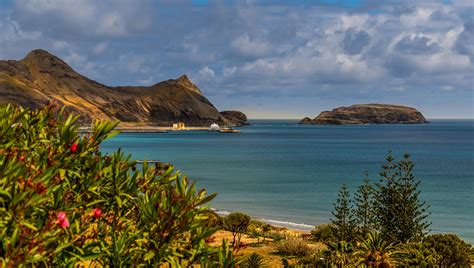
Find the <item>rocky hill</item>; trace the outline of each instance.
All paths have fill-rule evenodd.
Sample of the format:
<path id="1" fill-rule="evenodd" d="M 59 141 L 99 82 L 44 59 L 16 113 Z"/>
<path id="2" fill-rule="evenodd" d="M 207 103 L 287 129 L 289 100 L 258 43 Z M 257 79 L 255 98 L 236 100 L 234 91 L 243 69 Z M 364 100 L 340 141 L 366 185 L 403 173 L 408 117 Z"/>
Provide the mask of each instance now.
<path id="1" fill-rule="evenodd" d="M 311 120 L 311 119 L 307 117 L 300 121 L 300 124 L 381 124 L 423 124 L 428 122 L 420 112 L 414 108 L 399 105 L 381 104 L 358 104 L 347 107 L 341 107 L 328 111 L 321 112 L 317 117 Z"/>
<path id="2" fill-rule="evenodd" d="M 247 116 L 243 113 L 239 111 L 235 111 L 231 110 L 232 111 L 223 111 L 219 113 L 225 118 L 234 123 L 235 125 L 240 126 L 246 125 L 250 124 L 247 121 Z"/>
<path id="3" fill-rule="evenodd" d="M 183 122 L 191 126 L 207 126 L 214 122 L 223 125 L 242 125 L 242 120 L 232 121 L 233 117 L 228 118 L 222 115 L 185 74 L 177 79 L 167 80 L 148 87 L 140 86 L 128 86 L 112 87 L 99 83 L 77 73 L 62 60 L 46 51 L 37 49 L 32 51 L 23 59 L 19 61 L 12 60 L 0 61 L 0 103 L 8 102 L 31 108 L 43 106 L 51 100 L 55 100 L 66 107 L 66 109 L 77 112 L 81 115 L 81 121 L 85 123 L 95 119 L 120 120 L 122 125 L 154 125 L 167 126 L 177 122 Z"/>

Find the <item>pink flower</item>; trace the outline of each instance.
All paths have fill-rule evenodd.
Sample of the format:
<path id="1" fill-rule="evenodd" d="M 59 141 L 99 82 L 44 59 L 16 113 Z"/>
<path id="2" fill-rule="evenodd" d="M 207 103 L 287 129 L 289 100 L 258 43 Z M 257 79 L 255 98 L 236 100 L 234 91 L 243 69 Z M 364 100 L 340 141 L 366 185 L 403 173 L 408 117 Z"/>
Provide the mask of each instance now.
<path id="1" fill-rule="evenodd" d="M 57 216 L 57 221 L 56 219 L 55 224 L 59 225 L 62 228 L 66 228 L 70 225 L 68 220 L 66 216 L 66 213 L 62 212 L 59 212 Z"/>
<path id="2" fill-rule="evenodd" d="M 73 143 L 70 148 L 70 152 L 73 153 L 75 153 L 77 151 L 78 145 L 77 143 Z"/>
<path id="3" fill-rule="evenodd" d="M 97 208 L 96 208 L 94 209 L 93 210 L 93 217 L 97 219 L 100 218 L 100 217 L 102 213 L 101 209 Z"/>

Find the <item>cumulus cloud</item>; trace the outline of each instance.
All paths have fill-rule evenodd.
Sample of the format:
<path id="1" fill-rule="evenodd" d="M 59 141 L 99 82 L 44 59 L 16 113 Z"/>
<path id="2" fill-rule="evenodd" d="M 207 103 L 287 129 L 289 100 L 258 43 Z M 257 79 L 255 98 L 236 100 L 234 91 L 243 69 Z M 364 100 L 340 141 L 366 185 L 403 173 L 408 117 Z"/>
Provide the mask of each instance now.
<path id="1" fill-rule="evenodd" d="M 416 35 L 407 36 L 403 37 L 396 45 L 396 50 L 409 54 L 413 54 L 417 55 L 422 54 L 432 54 L 440 51 L 441 49 L 439 44 L 430 38 L 426 36 L 415 34 Z"/>
<path id="2" fill-rule="evenodd" d="M 53 35 L 65 35 L 71 38 L 75 35 L 115 37 L 125 36 L 144 31 L 151 24 L 150 17 L 150 13 L 148 1 L 125 1 L 121 0 L 117 1 L 101 1 L 85 0 L 81 1 L 69 0 L 60 1 L 40 0 L 17 0 L 12 13 L 27 27 L 40 27 L 48 31 Z"/>
<path id="3" fill-rule="evenodd" d="M 353 28 L 346 29 L 345 36 L 343 41 L 343 45 L 344 49 L 347 53 L 352 55 L 361 53 L 362 49 L 369 44 L 370 40 L 370 36 L 367 32 L 363 30 L 359 31 L 354 30 Z"/>
<path id="4" fill-rule="evenodd" d="M 459 35 L 457 40 L 455 44 L 455 50 L 461 54 L 470 56 L 471 60 L 471 63 L 474 62 L 474 23 L 471 19 L 471 21 L 467 22 L 464 25 L 464 29 Z"/>

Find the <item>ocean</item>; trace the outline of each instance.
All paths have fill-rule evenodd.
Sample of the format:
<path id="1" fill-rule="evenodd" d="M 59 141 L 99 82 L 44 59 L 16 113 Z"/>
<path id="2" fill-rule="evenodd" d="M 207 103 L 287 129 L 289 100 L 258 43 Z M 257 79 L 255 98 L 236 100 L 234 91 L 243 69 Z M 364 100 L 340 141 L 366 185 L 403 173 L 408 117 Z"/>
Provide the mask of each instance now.
<path id="1" fill-rule="evenodd" d="M 436 233 L 455 233 L 470 243 L 474 243 L 474 193 L 473 189 L 474 175 L 474 120 L 433 120 L 428 125 L 372 125 L 318 126 L 298 125 L 296 120 L 250 120 L 251 126 L 240 127 L 241 134 L 227 134 L 202 131 L 188 131 L 161 133 L 121 134 L 105 142 L 102 146 L 102 152 L 110 152 L 121 148 L 137 160 L 158 160 L 174 164 L 175 168 L 197 182 L 198 186 L 218 195 L 211 203 L 212 207 L 223 214 L 235 211 L 240 211 L 273 224 L 309 231 L 316 225 L 329 222 L 336 195 L 343 183 L 347 184 L 352 193 L 362 181 L 367 171 L 372 182 L 380 180 L 378 173 L 389 151 L 398 160 L 407 152 L 415 163 L 414 174 L 420 182 L 421 197 L 430 207 L 431 232 Z"/>

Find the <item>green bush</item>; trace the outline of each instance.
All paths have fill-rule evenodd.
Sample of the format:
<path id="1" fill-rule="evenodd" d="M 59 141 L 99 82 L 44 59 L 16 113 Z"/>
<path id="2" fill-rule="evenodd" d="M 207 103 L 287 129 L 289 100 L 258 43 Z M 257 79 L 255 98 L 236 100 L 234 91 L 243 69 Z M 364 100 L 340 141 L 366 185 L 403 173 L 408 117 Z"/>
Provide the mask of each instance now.
<path id="1" fill-rule="evenodd" d="M 444 267 L 469 267 L 470 258 L 470 254 L 472 254 L 472 246 L 460 239 L 457 235 L 453 234 L 434 234 L 426 237 L 423 243 L 424 248 L 434 250 L 439 256 L 438 260 L 437 265 Z"/>
<path id="2" fill-rule="evenodd" d="M 219 261 L 218 254 L 229 254 L 208 247 L 205 242 L 214 230 L 208 227 L 207 204 L 215 195 L 207 195 L 204 190 L 197 191 L 193 183 L 171 168 L 159 172 L 145 164 L 141 169 L 136 169 L 136 163 L 120 150 L 109 156 L 103 156 L 99 149 L 100 143 L 118 133 L 113 131 L 117 123 L 95 122 L 91 133 L 79 134 L 75 123 L 77 117 L 69 116 L 52 105 L 40 110 L 30 111 L 8 105 L 0 108 L 0 266 L 66 266 L 84 264 L 111 266 L 147 265 L 165 263 L 187 265 L 213 259 Z"/>
<path id="3" fill-rule="evenodd" d="M 312 252 L 311 248 L 303 241 L 299 240 L 284 240 L 280 242 L 276 245 L 276 249 L 278 253 L 279 254 L 287 256 L 291 256 L 302 257 L 310 255 Z"/>
<path id="4" fill-rule="evenodd" d="M 330 224 L 323 224 L 316 226 L 311 232 L 311 238 L 313 241 L 327 243 L 336 241 L 337 239 L 333 230 L 334 227 Z"/>
<path id="5" fill-rule="evenodd" d="M 427 247 L 422 243 L 408 243 L 410 244 L 399 245 L 400 249 L 397 258 L 398 263 L 400 266 L 411 267 L 437 267 L 440 260 L 440 255 L 436 253 L 434 249 Z"/>

